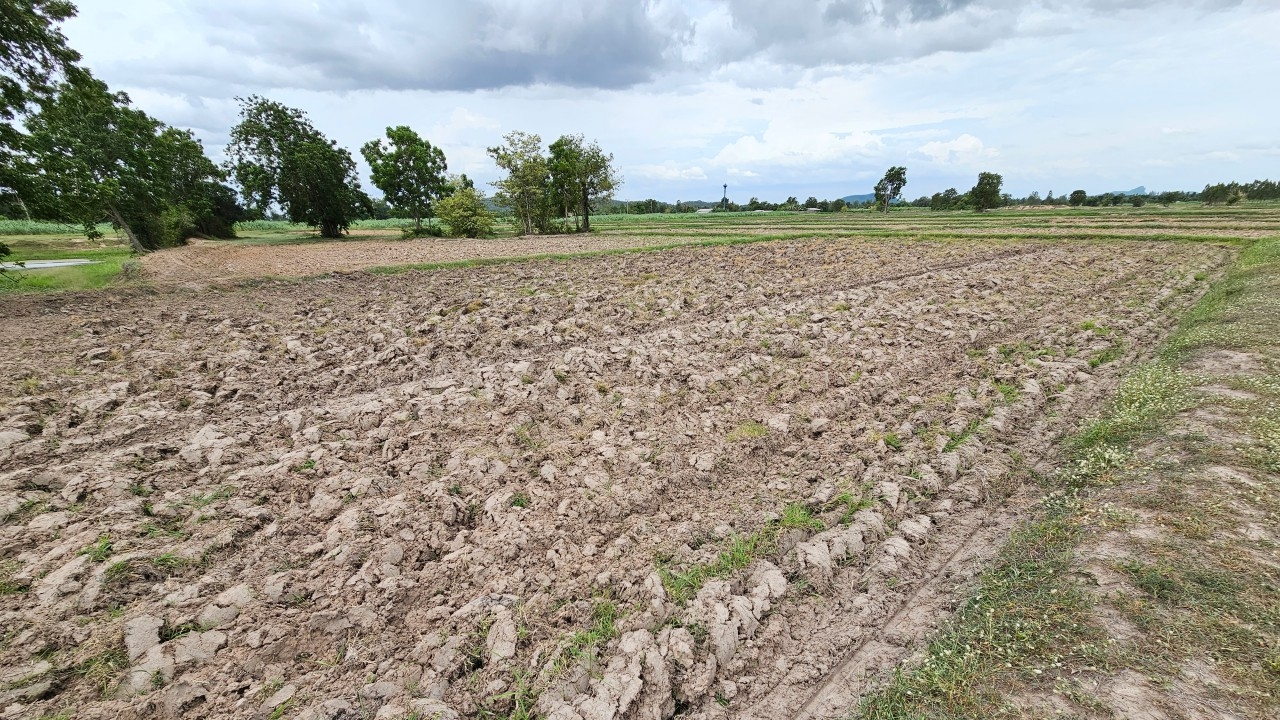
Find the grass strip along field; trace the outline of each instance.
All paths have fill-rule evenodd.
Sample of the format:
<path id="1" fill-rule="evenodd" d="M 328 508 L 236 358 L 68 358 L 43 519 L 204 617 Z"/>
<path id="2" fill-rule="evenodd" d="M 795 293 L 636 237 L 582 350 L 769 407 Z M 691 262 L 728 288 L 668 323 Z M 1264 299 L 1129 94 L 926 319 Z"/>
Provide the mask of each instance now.
<path id="1" fill-rule="evenodd" d="M 1066 449 L 1067 461 L 1058 477 L 1043 479 L 1047 493 L 1036 519 L 1017 531 L 952 619 L 918 656 L 863 699 L 851 716 L 865 719 L 1031 717 L 1274 717 L 1280 707 L 1280 532 L 1280 260 L 1280 237 L 1247 247 L 1234 267 L 1187 316 L 1158 358 L 1132 372 L 1103 416 L 1085 425 Z"/>

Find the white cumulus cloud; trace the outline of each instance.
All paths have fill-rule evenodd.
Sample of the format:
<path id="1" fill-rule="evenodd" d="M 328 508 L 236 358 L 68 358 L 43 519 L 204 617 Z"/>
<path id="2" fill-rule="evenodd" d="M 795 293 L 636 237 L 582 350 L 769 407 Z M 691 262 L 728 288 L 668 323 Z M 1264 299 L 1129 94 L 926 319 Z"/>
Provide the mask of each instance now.
<path id="1" fill-rule="evenodd" d="M 920 146 L 916 151 L 921 155 L 937 163 L 959 165 L 968 165 L 981 160 L 994 157 L 999 154 L 995 149 L 986 147 L 980 139 L 972 135 L 966 133 L 952 140 L 944 142 L 938 141 L 933 141 Z"/>
<path id="2" fill-rule="evenodd" d="M 702 168 L 697 166 L 681 167 L 669 160 L 666 164 L 658 164 L 640 165 L 630 170 L 630 174 L 653 180 L 669 181 L 706 180 L 707 176 Z"/>

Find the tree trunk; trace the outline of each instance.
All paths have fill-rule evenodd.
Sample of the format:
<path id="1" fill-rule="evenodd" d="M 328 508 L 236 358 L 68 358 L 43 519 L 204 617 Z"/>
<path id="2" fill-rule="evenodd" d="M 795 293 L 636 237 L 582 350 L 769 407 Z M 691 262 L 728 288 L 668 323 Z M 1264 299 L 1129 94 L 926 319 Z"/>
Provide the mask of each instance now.
<path id="1" fill-rule="evenodd" d="M 321 236 L 325 238 L 338 238 L 342 237 L 341 230 L 337 222 L 329 220 L 322 221 L 320 226 L 321 232 Z"/>
<path id="2" fill-rule="evenodd" d="M 582 190 L 582 199 L 581 208 L 583 221 L 582 226 L 582 232 L 590 232 L 589 209 L 589 198 L 587 188 L 584 186 Z"/>
<path id="3" fill-rule="evenodd" d="M 135 253 L 142 254 L 149 252 L 147 248 L 143 247 L 130 227 L 119 213 L 114 207 L 109 206 L 107 210 L 111 220 L 125 235 Z"/>
<path id="4" fill-rule="evenodd" d="M 421 218 L 419 214 L 415 213 L 414 219 L 415 221 L 415 235 L 420 236 L 422 229 Z"/>

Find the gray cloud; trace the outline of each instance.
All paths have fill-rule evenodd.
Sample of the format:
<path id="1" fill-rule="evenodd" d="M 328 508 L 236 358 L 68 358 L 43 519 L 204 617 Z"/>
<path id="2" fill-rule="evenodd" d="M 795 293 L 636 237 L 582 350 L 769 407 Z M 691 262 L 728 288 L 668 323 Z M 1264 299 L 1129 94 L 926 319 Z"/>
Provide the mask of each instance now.
<path id="1" fill-rule="evenodd" d="M 467 91 L 538 85 L 622 89 L 666 78 L 680 83 L 708 73 L 747 84 L 768 85 L 768 76 L 792 77 L 795 70 L 902 61 L 944 52 L 975 52 L 1029 30 L 1018 23 L 1029 13 L 1046 10 L 1064 17 L 1155 6 L 1158 0 L 1113 0 L 1103 8 L 1097 0 L 795 0 L 709 0 L 692 4 L 679 0 L 456 0 L 450 3 L 391 0 L 376 4 L 350 0 L 177 0 L 153 15 L 148 40 L 121 53 L 117 44 L 100 61 L 109 75 L 129 78 L 132 86 L 216 97 L 252 90 L 350 91 L 355 90 Z M 1211 10 L 1236 5 L 1244 0 L 1184 0 L 1184 6 Z M 120 3 L 109 12 L 136 21 L 142 10 L 134 3 Z"/>
<path id="2" fill-rule="evenodd" d="M 692 23 L 679 9 L 662 2 L 625 0 L 560 0 L 544 2 L 492 0 L 452 3 L 424 3 L 402 0 L 374 5 L 352 0 L 260 2 L 256 0 L 191 0 L 175 8 L 193 42 L 205 48 L 198 57 L 172 51 L 158 63 L 156 56 L 119 63 L 137 81 L 164 87 L 190 87 L 193 79 L 208 84 L 317 90 L 387 89 L 392 90 L 471 90 L 540 84 L 608 88 L 626 87 L 649 81 L 679 58 L 679 47 L 691 36 Z"/>
<path id="3" fill-rule="evenodd" d="M 943 52 L 978 52 L 1025 33 L 1045 33 L 1044 25 L 1034 29 L 1020 24 L 1024 18 L 1051 13 L 1059 26 L 1074 19 L 1130 11 L 1170 12 L 1176 10 L 1218 11 L 1237 7 L 1250 0 L 1040 0 L 847 0 L 716 0 L 729 24 L 704 34 L 721 41 L 699 53 L 712 66 L 746 62 L 763 62 L 801 68 L 874 64 L 912 60 Z"/>

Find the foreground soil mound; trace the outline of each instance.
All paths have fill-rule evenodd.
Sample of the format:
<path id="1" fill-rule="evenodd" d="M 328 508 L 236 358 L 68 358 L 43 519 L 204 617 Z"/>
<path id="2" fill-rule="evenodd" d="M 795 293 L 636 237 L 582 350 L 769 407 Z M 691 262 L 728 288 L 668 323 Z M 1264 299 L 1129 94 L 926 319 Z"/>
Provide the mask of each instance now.
<path id="1" fill-rule="evenodd" d="M 774 243 L 381 277 L 355 276 L 249 290 L 126 297 L 1 319 L 0 377 L 10 384 L 0 414 L 0 621 L 4 716 L 35 717 L 75 707 L 75 717 L 544 718 L 817 717 L 847 706 L 856 676 L 928 628 L 947 601 L 943 585 L 964 579 L 959 560 L 983 554 L 1005 505 L 1057 438 L 1106 393 L 1122 365 L 1158 341 L 1234 250 L 1213 244 L 1004 242 L 883 243 L 834 240 Z"/>

